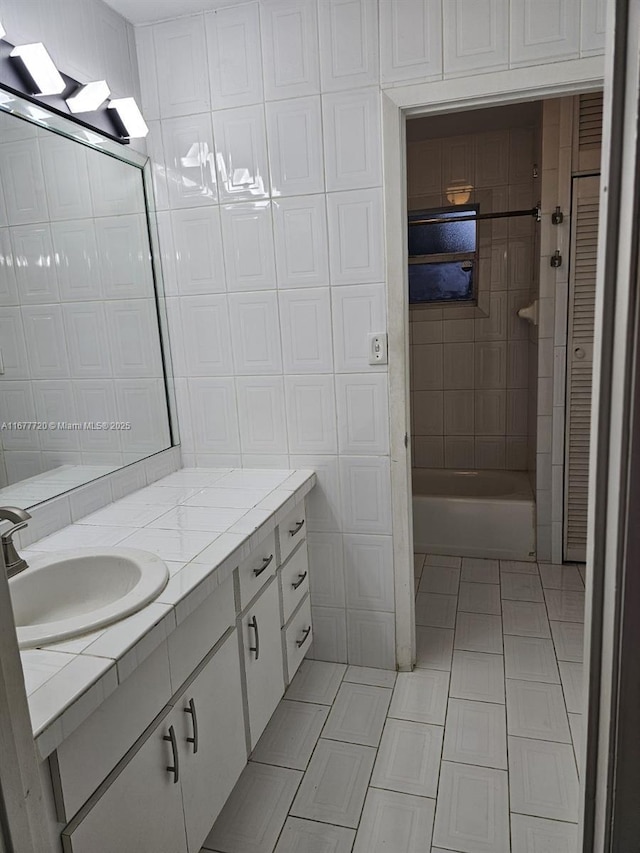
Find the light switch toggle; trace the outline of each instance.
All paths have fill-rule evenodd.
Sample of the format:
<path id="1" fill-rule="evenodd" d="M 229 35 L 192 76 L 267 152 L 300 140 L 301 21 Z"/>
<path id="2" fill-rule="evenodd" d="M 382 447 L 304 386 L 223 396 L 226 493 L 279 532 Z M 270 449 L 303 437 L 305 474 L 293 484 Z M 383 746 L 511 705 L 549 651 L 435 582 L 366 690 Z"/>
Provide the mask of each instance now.
<path id="1" fill-rule="evenodd" d="M 388 364 L 388 350 L 387 333 L 371 333 L 368 335 L 369 351 L 369 364 L 373 365 Z"/>

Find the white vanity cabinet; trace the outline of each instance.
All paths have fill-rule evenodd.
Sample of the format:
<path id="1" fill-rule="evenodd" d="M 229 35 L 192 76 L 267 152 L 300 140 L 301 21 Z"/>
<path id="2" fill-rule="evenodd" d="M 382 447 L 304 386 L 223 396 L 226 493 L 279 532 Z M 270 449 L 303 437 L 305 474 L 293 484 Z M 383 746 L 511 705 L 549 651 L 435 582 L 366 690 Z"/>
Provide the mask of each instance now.
<path id="1" fill-rule="evenodd" d="M 212 651 L 194 674 L 193 680 L 142 740 L 127 756 L 63 832 L 63 849 L 72 853 L 139 853 L 142 849 L 159 853 L 198 853 L 211 827 L 246 763 L 246 751 L 240 671 L 236 631 L 232 630 L 220 647 Z"/>
<path id="2" fill-rule="evenodd" d="M 304 505 L 302 501 L 277 526 L 261 537 L 253 550 L 118 687 L 87 720 L 62 743 L 49 760 L 58 820 L 65 825 L 61 835 L 63 853 L 198 853 L 265 728 L 312 641 L 312 634 Z"/>
<path id="3" fill-rule="evenodd" d="M 198 853 L 216 818 L 245 766 L 247 758 L 237 634 L 233 632 L 220 649 L 214 653 L 176 703 L 176 707 L 180 712 L 176 732 L 182 772 L 181 780 L 188 853 Z"/>
<path id="4" fill-rule="evenodd" d="M 280 631 L 280 609 L 277 583 L 273 579 L 241 618 L 251 750 L 253 749 L 272 715 L 284 692 L 284 675 Z"/>

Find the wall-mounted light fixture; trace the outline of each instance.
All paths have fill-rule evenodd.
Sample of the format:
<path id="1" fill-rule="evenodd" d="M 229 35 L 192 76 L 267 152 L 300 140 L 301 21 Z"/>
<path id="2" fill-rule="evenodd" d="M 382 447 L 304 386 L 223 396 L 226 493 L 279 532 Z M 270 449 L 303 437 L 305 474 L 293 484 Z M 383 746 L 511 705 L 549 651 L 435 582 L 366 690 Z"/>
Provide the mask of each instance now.
<path id="1" fill-rule="evenodd" d="M 66 99 L 66 103 L 72 113 L 79 113 L 95 111 L 99 108 L 110 95 L 110 90 L 106 81 L 102 80 L 88 83 L 80 88 L 74 95 Z"/>
<path id="2" fill-rule="evenodd" d="M 20 58 L 26 70 L 34 83 L 35 91 L 31 94 L 42 95 L 54 95 L 61 94 L 65 89 L 67 85 L 57 69 L 46 49 L 42 43 L 35 43 L 14 47 L 9 56 Z"/>
<path id="3" fill-rule="evenodd" d="M 111 100 L 108 105 L 109 109 L 115 110 L 128 138 L 143 138 L 148 134 L 149 129 L 142 115 L 134 98 L 130 97 L 126 98 L 120 98 Z"/>
<path id="4" fill-rule="evenodd" d="M 6 31 L 3 26 L 1 20 L 0 22 L 0 39 L 3 39 L 5 36 L 6 35 Z"/>

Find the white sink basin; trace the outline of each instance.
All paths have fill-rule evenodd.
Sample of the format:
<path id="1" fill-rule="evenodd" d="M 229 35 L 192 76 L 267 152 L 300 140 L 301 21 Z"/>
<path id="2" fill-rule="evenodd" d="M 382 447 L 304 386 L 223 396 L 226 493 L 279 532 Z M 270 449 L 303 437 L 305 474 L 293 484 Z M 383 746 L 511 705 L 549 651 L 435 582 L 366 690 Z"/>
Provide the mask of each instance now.
<path id="1" fill-rule="evenodd" d="M 63 551 L 30 559 L 29 568 L 12 578 L 9 583 L 20 649 L 37 647 L 91 632 L 115 622 L 139 610 L 156 598 L 166 585 L 169 575 L 166 565 L 157 556 L 141 550 L 124 548 L 87 549 Z"/>

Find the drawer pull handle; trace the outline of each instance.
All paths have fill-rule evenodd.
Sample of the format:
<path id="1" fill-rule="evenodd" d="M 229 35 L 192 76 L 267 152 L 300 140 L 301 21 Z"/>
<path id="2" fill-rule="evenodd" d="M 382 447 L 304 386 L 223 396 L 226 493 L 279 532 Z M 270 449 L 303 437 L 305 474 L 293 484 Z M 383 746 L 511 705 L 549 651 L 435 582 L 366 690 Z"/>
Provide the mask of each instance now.
<path id="1" fill-rule="evenodd" d="M 301 521 L 297 522 L 294 528 L 288 531 L 291 537 L 295 536 L 301 530 L 304 525 L 305 521 L 303 518 Z"/>
<path id="2" fill-rule="evenodd" d="M 199 740 L 198 733 L 198 723 L 194 698 L 191 698 L 187 707 L 184 708 L 184 712 L 192 717 L 193 732 L 193 736 L 186 738 L 187 743 L 193 744 L 193 754 L 198 753 L 198 744 Z"/>
<path id="3" fill-rule="evenodd" d="M 303 573 L 298 575 L 298 579 L 297 581 L 292 583 L 293 590 L 297 590 L 303 582 L 304 580 L 307 576 L 307 572 L 306 571 Z"/>
<path id="4" fill-rule="evenodd" d="M 173 784 L 177 784 L 179 780 L 179 760 L 175 732 L 173 725 L 170 725 L 168 735 L 163 736 L 163 740 L 171 743 L 173 758 L 173 766 L 167 766 L 166 769 L 169 773 L 173 773 L 174 777 Z"/>
<path id="5" fill-rule="evenodd" d="M 253 570 L 254 576 L 257 577 L 261 575 L 268 567 L 271 563 L 273 559 L 274 555 L 272 554 L 268 557 L 263 559 L 263 563 L 262 566 Z"/>
<path id="6" fill-rule="evenodd" d="M 250 646 L 250 651 L 255 653 L 255 660 L 258 660 L 259 656 L 260 647 L 259 638 L 259 629 L 257 619 L 254 615 L 249 622 L 249 627 L 254 629 L 255 633 L 255 646 Z"/>
<path id="7" fill-rule="evenodd" d="M 304 635 L 302 639 L 297 641 L 296 642 L 296 646 L 297 644 L 298 648 L 302 647 L 308 638 L 310 634 L 311 630 L 311 624 L 308 628 L 304 629 L 303 633 Z"/>

